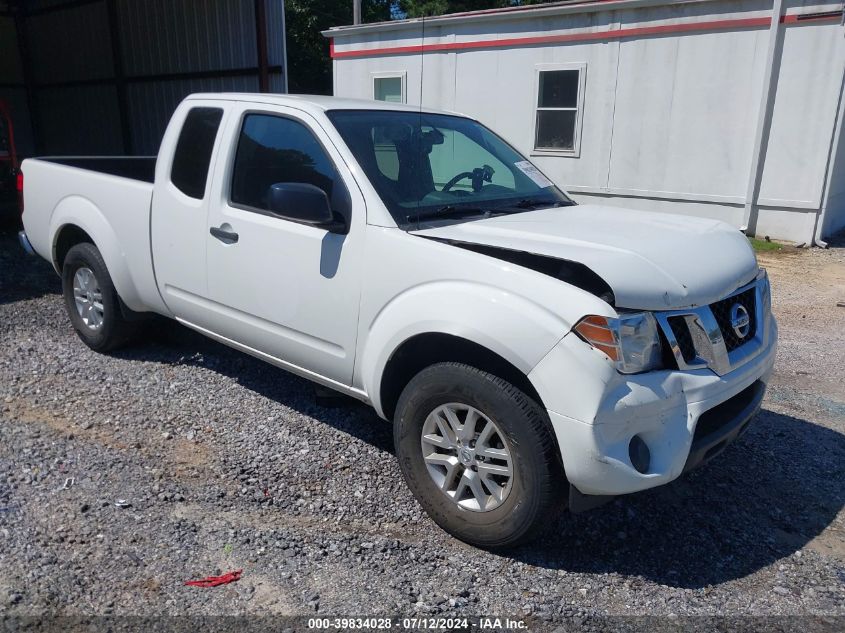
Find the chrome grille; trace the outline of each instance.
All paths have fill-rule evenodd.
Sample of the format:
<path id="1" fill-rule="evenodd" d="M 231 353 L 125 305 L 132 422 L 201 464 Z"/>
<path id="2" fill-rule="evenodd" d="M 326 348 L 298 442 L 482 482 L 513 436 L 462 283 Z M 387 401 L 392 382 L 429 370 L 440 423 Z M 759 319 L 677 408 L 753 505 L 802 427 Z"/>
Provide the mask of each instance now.
<path id="1" fill-rule="evenodd" d="M 712 304 L 710 308 L 718 324 L 726 345 L 727 351 L 730 352 L 753 339 L 756 331 L 756 289 L 752 288 Z M 731 322 L 731 308 L 737 304 L 744 306 L 749 315 L 749 333 L 740 338 L 735 332 Z"/>
<path id="2" fill-rule="evenodd" d="M 674 316 L 668 318 L 668 322 L 674 334 L 683 357 L 687 363 L 693 362 L 696 356 L 695 346 L 688 326 L 684 316 Z"/>
<path id="3" fill-rule="evenodd" d="M 765 271 L 761 270 L 755 281 L 739 289 L 727 297 L 707 306 L 654 313 L 680 370 L 709 368 L 719 375 L 724 375 L 755 357 L 768 343 L 767 321 L 770 310 L 770 289 Z M 735 331 L 732 321 L 732 311 L 737 304 L 743 306 L 748 314 L 748 331 L 743 333 Z"/>

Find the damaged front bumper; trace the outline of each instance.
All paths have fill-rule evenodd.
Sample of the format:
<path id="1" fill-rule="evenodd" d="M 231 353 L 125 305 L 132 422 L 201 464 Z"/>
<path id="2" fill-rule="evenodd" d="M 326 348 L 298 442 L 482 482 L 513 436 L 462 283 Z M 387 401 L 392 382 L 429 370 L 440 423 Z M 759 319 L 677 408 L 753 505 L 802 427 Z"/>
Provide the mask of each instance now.
<path id="1" fill-rule="evenodd" d="M 585 510 L 603 503 L 614 497 L 663 485 L 714 457 L 743 433 L 760 407 L 776 356 L 777 328 L 773 318 L 767 313 L 764 327 L 768 329 L 765 344 L 754 357 L 728 373 L 719 375 L 707 368 L 684 370 L 664 370 L 632 375 L 619 374 L 592 349 L 575 336 L 567 336 L 529 375 L 548 410 L 560 450 L 568 481 L 571 485 L 570 506 L 573 511 Z M 637 457 L 644 444 L 647 460 Z"/>

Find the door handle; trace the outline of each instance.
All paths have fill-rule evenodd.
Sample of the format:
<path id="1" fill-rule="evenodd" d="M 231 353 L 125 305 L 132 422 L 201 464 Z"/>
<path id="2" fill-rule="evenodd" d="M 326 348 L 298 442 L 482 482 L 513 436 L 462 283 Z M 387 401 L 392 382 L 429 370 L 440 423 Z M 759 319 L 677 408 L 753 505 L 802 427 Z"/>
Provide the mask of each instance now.
<path id="1" fill-rule="evenodd" d="M 217 227 L 210 227 L 210 234 L 225 244 L 230 244 L 237 243 L 239 238 L 239 234 L 231 230 L 232 227 L 227 223 Z"/>

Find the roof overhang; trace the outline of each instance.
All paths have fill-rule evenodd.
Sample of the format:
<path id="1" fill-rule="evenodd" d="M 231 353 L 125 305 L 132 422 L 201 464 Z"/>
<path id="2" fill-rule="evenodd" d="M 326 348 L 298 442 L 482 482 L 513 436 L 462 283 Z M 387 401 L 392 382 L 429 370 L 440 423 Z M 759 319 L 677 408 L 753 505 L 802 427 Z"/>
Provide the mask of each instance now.
<path id="1" fill-rule="evenodd" d="M 699 4 L 715 0 L 565 0 L 539 5 L 530 5 L 442 15 L 433 17 L 398 20 L 365 24 L 333 27 L 321 33 L 324 37 L 332 38 L 379 32 L 398 31 L 420 27 L 424 24 L 428 26 L 453 25 L 463 23 L 481 23 L 517 19 L 526 19 L 558 15 L 586 13 L 668 5 Z"/>

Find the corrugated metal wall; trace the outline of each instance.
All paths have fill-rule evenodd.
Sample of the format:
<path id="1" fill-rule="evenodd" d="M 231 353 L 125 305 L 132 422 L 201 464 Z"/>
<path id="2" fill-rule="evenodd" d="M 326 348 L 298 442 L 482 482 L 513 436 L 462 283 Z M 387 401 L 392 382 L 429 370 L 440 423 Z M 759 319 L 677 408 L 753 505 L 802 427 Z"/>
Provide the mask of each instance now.
<path id="1" fill-rule="evenodd" d="M 1 12 L 9 9 L 4 3 L 0 2 L 0 99 L 4 100 L 8 105 L 15 124 L 15 138 L 18 151 L 25 154 L 32 153 L 34 146 L 33 142 L 21 61 L 19 53 L 15 22 L 11 16 Z"/>
<path id="2" fill-rule="evenodd" d="M 133 134 L 133 148 L 137 154 L 148 155 L 157 153 L 158 147 L 171 114 L 185 95 L 200 92 L 259 92 L 259 84 L 256 76 L 239 76 L 135 83 L 128 86 L 127 91 L 130 126 Z"/>
<path id="3" fill-rule="evenodd" d="M 267 41 L 268 49 L 268 60 L 270 65 L 276 67 L 282 67 L 286 64 L 285 51 L 285 26 L 284 5 L 283 1 L 266 2 Z M 276 93 L 286 92 L 286 81 L 282 73 L 270 73 L 270 91 Z"/>
<path id="4" fill-rule="evenodd" d="M 233 2 L 229 0 L 148 0 L 141 2 L 130 0 L 117 0 L 125 72 L 129 76 L 231 69 L 257 67 L 256 28 L 253 2 Z M 155 46 L 147 44 L 154 33 Z"/>
<path id="5" fill-rule="evenodd" d="M 111 53 L 111 40 L 105 1 L 66 9 L 57 9 L 53 12 L 32 15 L 24 20 L 33 81 L 38 84 L 49 84 L 82 80 L 105 79 L 113 77 L 113 65 Z"/>
<path id="6" fill-rule="evenodd" d="M 32 0 L 16 5 L 24 10 L 13 14 L 14 2 L 0 3 L 0 97 L 10 102 L 22 154 L 155 154 L 169 117 L 178 102 L 193 91 L 260 91 L 262 72 L 258 36 L 261 16 L 265 19 L 267 88 L 273 92 L 284 92 L 284 0 L 260 0 L 262 12 L 254 0 L 78 0 L 69 5 L 67 0 Z M 23 47 L 18 43 L 15 14 L 24 36 Z M 27 87 L 31 92 L 32 114 L 27 108 Z M 28 51 L 22 60 L 21 50 Z"/>
<path id="7" fill-rule="evenodd" d="M 106 2 L 98 2 L 67 9 L 57 8 L 47 13 L 33 14 L 24 20 L 31 81 L 40 88 L 35 92 L 34 104 L 39 144 L 37 151 L 49 154 L 123 154 L 120 117 L 115 86 L 111 82 L 114 75 L 111 38 Z M 85 82 L 91 85 L 80 85 L 76 82 Z M 92 83 L 99 80 L 105 83 Z"/>

